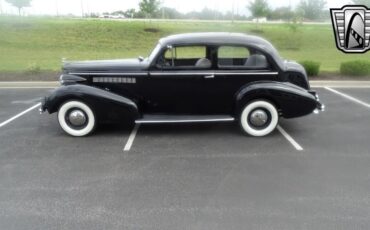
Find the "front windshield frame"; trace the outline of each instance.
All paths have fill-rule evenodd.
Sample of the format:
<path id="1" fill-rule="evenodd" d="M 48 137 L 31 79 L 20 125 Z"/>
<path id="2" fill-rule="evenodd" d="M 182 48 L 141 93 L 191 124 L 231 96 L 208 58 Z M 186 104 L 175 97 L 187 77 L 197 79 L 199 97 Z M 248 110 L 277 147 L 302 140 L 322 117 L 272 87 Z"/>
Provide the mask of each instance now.
<path id="1" fill-rule="evenodd" d="M 162 45 L 159 43 L 157 43 L 157 44 L 154 48 L 150 54 L 148 58 L 149 62 L 151 62 L 155 59 L 157 55 L 160 51 L 162 49 Z"/>

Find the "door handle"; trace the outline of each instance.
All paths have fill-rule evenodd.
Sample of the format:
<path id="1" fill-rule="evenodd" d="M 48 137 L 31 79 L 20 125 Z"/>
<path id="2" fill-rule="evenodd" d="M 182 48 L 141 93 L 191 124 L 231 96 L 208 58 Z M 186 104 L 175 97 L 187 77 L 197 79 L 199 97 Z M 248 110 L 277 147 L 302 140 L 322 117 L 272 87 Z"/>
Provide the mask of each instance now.
<path id="1" fill-rule="evenodd" d="M 204 76 L 204 78 L 209 79 L 216 77 L 215 76 L 213 73 L 212 75 L 208 75 Z"/>

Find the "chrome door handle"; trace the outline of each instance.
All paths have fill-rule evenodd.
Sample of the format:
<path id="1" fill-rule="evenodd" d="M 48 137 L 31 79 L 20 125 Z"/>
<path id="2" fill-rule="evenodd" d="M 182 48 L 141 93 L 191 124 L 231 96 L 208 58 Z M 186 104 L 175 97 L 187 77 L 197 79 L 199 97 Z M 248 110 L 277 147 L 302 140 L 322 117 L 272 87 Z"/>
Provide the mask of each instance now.
<path id="1" fill-rule="evenodd" d="M 204 76 L 204 78 L 209 79 L 216 77 L 215 76 L 213 73 L 212 75 L 208 75 Z"/>

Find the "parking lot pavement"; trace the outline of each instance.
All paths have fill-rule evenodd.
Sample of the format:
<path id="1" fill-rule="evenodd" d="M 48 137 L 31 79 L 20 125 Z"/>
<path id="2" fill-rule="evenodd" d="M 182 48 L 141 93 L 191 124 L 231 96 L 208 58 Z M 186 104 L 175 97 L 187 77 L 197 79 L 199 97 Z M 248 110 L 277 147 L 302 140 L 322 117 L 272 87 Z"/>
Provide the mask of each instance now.
<path id="1" fill-rule="evenodd" d="M 353 89 L 345 88 L 343 89 L 334 89 L 336 90 L 350 96 L 362 101 L 365 103 L 370 104 L 370 90 L 369 88 L 357 89 Z"/>
<path id="2" fill-rule="evenodd" d="M 65 135 L 58 125 L 55 115 L 39 115 L 36 109 L 0 128 L 0 229 L 201 229 L 363 229 L 368 229 L 370 208 L 369 190 L 370 160 L 369 144 L 370 124 L 370 109 L 325 89 L 319 90 L 321 99 L 328 107 L 324 113 L 291 120 L 281 120 L 281 127 L 303 147 L 303 151 L 297 151 L 278 130 L 264 139 L 244 136 L 235 124 L 159 125 L 143 125 L 138 129 L 129 151 L 123 151 L 132 133 L 133 126 L 105 126 L 98 129 L 95 135 L 85 138 L 73 138 Z M 6 114 L 0 116 L 0 123 L 5 119 L 33 105 L 12 103 L 10 102 L 29 100 L 44 95 L 44 90 L 5 92 L 0 88 L 0 109 L 6 108 Z M 366 100 L 366 89 L 336 89 L 361 99 Z"/>
<path id="3" fill-rule="evenodd" d="M 12 117 L 30 107 L 33 106 L 39 102 L 43 96 L 44 96 L 52 89 L 0 89 L 0 123 Z"/>
<path id="4" fill-rule="evenodd" d="M 312 115 L 296 119 L 286 120 L 282 120 L 281 124 L 288 132 L 293 134 L 294 138 L 303 146 L 314 154 L 329 154 L 334 155 L 344 152 L 352 155 L 365 153 L 369 152 L 370 146 L 369 138 L 370 134 L 370 109 L 349 99 L 325 89 L 318 89 L 321 100 L 325 103 L 326 111 L 317 116 Z M 349 92 L 357 92 L 353 95 L 360 95 L 366 89 L 353 89 Z M 334 89 L 338 92 L 347 92 L 347 90 L 341 89 Z M 367 94 L 370 96 L 370 89 Z"/>

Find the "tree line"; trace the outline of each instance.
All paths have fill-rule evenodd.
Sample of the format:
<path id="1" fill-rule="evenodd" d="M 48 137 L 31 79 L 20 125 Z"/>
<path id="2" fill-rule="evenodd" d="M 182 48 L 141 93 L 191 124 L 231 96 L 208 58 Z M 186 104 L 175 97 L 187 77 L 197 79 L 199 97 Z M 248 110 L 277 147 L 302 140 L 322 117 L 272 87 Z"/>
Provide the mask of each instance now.
<path id="1" fill-rule="evenodd" d="M 213 9 L 205 8 L 200 11 L 194 11 L 187 13 L 182 13 L 173 8 L 170 8 L 165 6 L 161 6 L 160 0 L 141 0 L 139 4 L 139 10 L 133 9 L 129 9 L 125 11 L 116 11 L 111 14 L 122 14 L 128 18 L 152 18 L 175 19 L 189 19 L 212 20 L 244 20 L 253 18 L 257 19 L 264 18 L 271 20 L 283 20 L 287 21 L 294 20 L 302 20 L 315 21 L 329 19 L 330 16 L 329 11 L 326 6 L 327 4 L 326 0 L 301 0 L 295 8 L 288 6 L 279 7 L 274 9 L 270 7 L 268 0 L 254 0 L 245 5 L 251 13 L 251 18 L 244 15 L 237 14 L 233 11 L 229 11 L 225 13 Z M 370 0 L 352 0 L 352 4 L 363 5 L 370 7 Z"/>
<path id="2" fill-rule="evenodd" d="M 300 0 L 299 4 L 294 8 L 290 6 L 279 7 L 274 9 L 270 7 L 268 0 L 254 0 L 245 5 L 251 13 L 251 18 L 234 12 L 234 9 L 225 13 L 213 9 L 205 8 L 200 11 L 194 11 L 187 13 L 182 13 L 175 9 L 161 5 L 161 0 L 140 0 L 139 5 L 139 10 L 134 9 L 130 9 L 123 11 L 122 10 L 109 13 L 114 15 L 120 14 L 125 16 L 127 18 L 152 18 L 175 19 L 189 19 L 212 20 L 244 20 L 254 18 L 258 19 L 261 18 L 266 18 L 270 20 L 312 20 L 312 21 L 325 19 L 329 18 L 328 8 L 326 8 L 327 0 Z M 22 9 L 31 5 L 32 0 L 4 0 L 18 9 L 19 15 L 21 14 Z M 370 0 L 352 0 L 352 4 L 363 5 L 370 7 Z M 88 17 L 96 17 L 99 15 L 91 13 Z"/>

